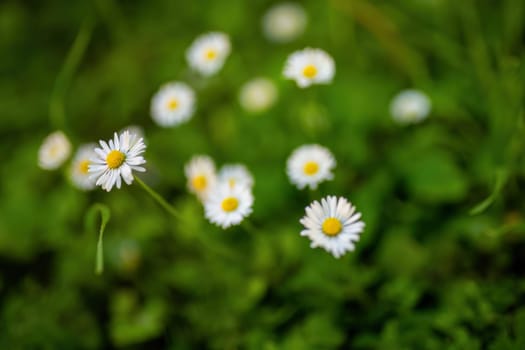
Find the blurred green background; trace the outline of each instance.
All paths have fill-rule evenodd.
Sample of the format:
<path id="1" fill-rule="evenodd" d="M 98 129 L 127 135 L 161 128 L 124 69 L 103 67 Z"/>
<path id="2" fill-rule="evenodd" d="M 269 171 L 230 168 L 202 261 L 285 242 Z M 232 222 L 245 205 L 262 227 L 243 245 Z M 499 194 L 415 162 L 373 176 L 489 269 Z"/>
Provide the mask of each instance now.
<path id="1" fill-rule="evenodd" d="M 339 0 L 302 2 L 310 18 L 305 34 L 293 42 L 279 45 L 268 42 L 261 32 L 261 18 L 274 1 L 258 0 L 170 1 L 63 0 L 29 1 L 4 0 L 0 4 L 0 124 L 2 161 L 0 167 L 0 349 L 198 349 L 525 349 L 525 262 L 524 173 L 525 2 L 521 0 L 492 1 L 418 0 L 391 1 Z M 131 123 L 144 127 L 147 140 L 148 182 L 183 213 L 182 220 L 174 220 L 136 185 L 106 193 L 99 189 L 85 194 L 73 188 L 62 171 L 46 172 L 37 167 L 37 151 L 45 135 L 60 127 L 75 145 L 106 138 Z M 255 175 L 254 233 L 240 227 L 223 231 L 205 221 L 200 203 L 186 191 L 183 164 L 196 153 L 210 154 L 218 164 L 244 162 Z M 232 37 L 232 53 L 221 72 L 211 79 L 198 81 L 198 107 L 192 121 L 174 129 L 162 129 L 153 124 L 148 111 L 151 97 L 162 83 L 177 79 L 196 84 L 185 63 L 185 50 L 198 35 L 212 30 L 224 31 Z M 330 194 L 345 196 L 358 206 L 367 225 L 356 250 L 337 260 L 321 249 L 310 249 L 308 239 L 299 236 L 299 219 L 312 199 Z M 334 181 L 322 184 L 318 192 L 298 191 L 287 181 L 284 161 L 295 147 L 314 141 L 330 148 L 338 161 Z M 302 90 L 280 76 L 286 58 L 291 52 L 309 46 L 322 48 L 335 57 L 337 71 L 333 84 Z M 426 92 L 434 103 L 431 115 L 423 124 L 401 127 L 389 116 L 388 103 L 399 90 L 415 87 Z M 254 115 L 244 112 L 236 99 L 243 83 L 260 74 L 275 80 L 279 90 L 279 102 L 265 113 Z M 112 210 L 104 241 L 105 271 L 100 277 L 94 274 L 97 232 L 87 223 L 86 212 L 97 201 Z M 488 197 L 474 216 L 469 211 Z"/>

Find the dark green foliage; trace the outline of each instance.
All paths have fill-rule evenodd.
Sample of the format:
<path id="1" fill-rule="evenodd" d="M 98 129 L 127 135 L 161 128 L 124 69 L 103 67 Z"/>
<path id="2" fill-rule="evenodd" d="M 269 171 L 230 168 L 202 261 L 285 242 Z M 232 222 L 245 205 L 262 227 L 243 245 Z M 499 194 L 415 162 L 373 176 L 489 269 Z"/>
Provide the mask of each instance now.
<path id="1" fill-rule="evenodd" d="M 265 40 L 260 29 L 260 18 L 273 1 L 224 0 L 204 1 L 22 1 L 8 0 L 0 2 L 0 140 L 0 349 L 97 349 L 101 348 L 232 349 L 525 349 L 525 223 L 523 197 L 524 180 L 525 1 L 441 0 L 372 1 L 358 0 L 303 1 L 310 19 L 306 33 L 292 44 L 274 45 Z M 117 191 L 82 193 L 72 187 L 62 171 L 48 172 L 37 168 L 37 150 L 46 133 L 63 128 L 75 145 L 107 138 L 129 124 L 143 125 L 148 140 L 146 180 L 179 210 L 181 218 L 172 218 L 136 184 Z M 201 205 L 186 192 L 183 165 L 196 153 L 209 153 L 219 163 L 244 162 L 256 176 L 253 233 L 242 227 L 222 231 L 205 221 Z M 355 251 L 338 260 L 321 249 L 311 249 L 298 221 L 311 199 L 330 194 L 346 196 L 361 210 L 367 227 Z M 332 150 L 338 162 L 334 181 L 323 184 L 317 192 L 299 191 L 289 184 L 284 169 L 286 158 L 296 146 L 316 141 Z M 174 129 L 162 129 L 152 123 L 149 113 L 150 98 L 163 82 L 180 79 L 199 87 L 197 112 L 190 122 Z M 307 46 L 320 47 L 333 55 L 338 70 L 333 84 L 302 90 L 280 76 L 287 54 Z M 187 70 L 184 51 L 197 35 L 212 30 L 223 30 L 231 35 L 233 51 L 220 74 L 208 80 L 198 79 Z M 393 123 L 387 107 L 393 95 L 410 86 L 426 91 L 433 103 L 432 115 L 422 124 L 405 127 Z M 279 102 L 260 116 L 245 113 L 236 99 L 243 82 L 260 75 L 271 77 L 279 87 Z M 90 230 L 83 225 L 93 203 L 103 203 L 111 212 L 104 239 L 105 270 L 101 276 L 94 273 L 98 223 Z"/>

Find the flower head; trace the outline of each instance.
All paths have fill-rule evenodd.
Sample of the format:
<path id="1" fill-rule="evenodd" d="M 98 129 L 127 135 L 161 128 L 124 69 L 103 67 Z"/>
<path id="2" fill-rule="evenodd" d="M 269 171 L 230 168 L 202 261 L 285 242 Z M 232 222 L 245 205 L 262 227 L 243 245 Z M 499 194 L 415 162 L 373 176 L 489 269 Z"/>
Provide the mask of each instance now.
<path id="1" fill-rule="evenodd" d="M 302 189 L 308 185 L 311 189 L 316 189 L 319 183 L 333 178 L 332 171 L 336 164 L 335 158 L 328 149 L 319 145 L 314 144 L 310 145 L 304 145 L 293 151 L 287 161 L 287 173 L 290 181 L 300 189 Z"/>
<path id="2" fill-rule="evenodd" d="M 194 157 L 185 165 L 185 173 L 187 180 L 187 186 L 189 191 L 197 195 L 201 201 L 206 200 L 210 191 L 215 187 L 216 181 L 216 173 L 214 161 L 209 156 L 203 155 L 199 155 Z"/>
<path id="3" fill-rule="evenodd" d="M 423 92 L 416 90 L 404 90 L 397 94 L 392 100 L 390 107 L 391 114 L 394 120 L 401 124 L 408 124 L 420 122 L 426 118 L 430 112 L 431 106 L 430 100 Z"/>
<path id="4" fill-rule="evenodd" d="M 271 107 L 275 102 L 277 98 L 277 90 L 274 84 L 271 80 L 264 78 L 255 78 L 242 86 L 239 96 L 239 102 L 244 109 L 250 112 L 258 112 L 263 111 Z"/>
<path id="5" fill-rule="evenodd" d="M 271 41 L 282 43 L 289 42 L 295 39 L 304 32 L 307 22 L 307 16 L 303 7 L 296 3 L 285 2 L 272 6 L 265 14 L 262 21 L 264 34 Z"/>
<path id="6" fill-rule="evenodd" d="M 327 53 L 321 49 L 305 48 L 304 50 L 295 52 L 288 57 L 283 73 L 286 78 L 289 79 L 295 80 L 298 86 L 302 88 L 305 88 L 313 84 L 327 84 L 331 82 L 335 74 L 335 64 L 333 58 Z"/>
<path id="7" fill-rule="evenodd" d="M 121 134 L 126 131 L 127 131 L 131 134 L 134 134 L 137 139 L 142 138 L 145 145 L 146 144 L 147 146 L 147 143 L 144 130 L 141 126 L 137 125 L 128 125 L 120 130 L 119 133 L 120 134 Z"/>
<path id="8" fill-rule="evenodd" d="M 59 131 L 55 131 L 46 137 L 43 142 L 39 150 L 38 157 L 38 165 L 43 169 L 48 170 L 52 170 L 56 169 L 62 165 L 67 159 L 70 155 L 71 151 L 71 145 L 68 139 L 63 132 Z"/>
<path id="9" fill-rule="evenodd" d="M 238 186 L 236 185 L 244 186 L 248 188 L 252 188 L 254 181 L 253 176 L 245 166 L 241 164 L 229 164 L 225 165 L 220 169 L 218 177 L 220 182 L 229 184 L 231 186 Z"/>
<path id="10" fill-rule="evenodd" d="M 91 160 L 89 167 L 89 172 L 96 181 L 96 185 L 101 187 L 108 192 L 116 185 L 117 189 L 121 187 L 122 178 L 129 186 L 133 181 L 132 170 L 142 172 L 146 169 L 140 166 L 146 163 L 145 159 L 141 155 L 145 150 L 146 147 L 142 138 L 137 138 L 135 134 L 130 134 L 127 130 L 120 134 L 114 133 L 114 139 L 107 142 L 103 141 L 99 141 L 101 147 L 93 149 L 96 154 Z"/>
<path id="11" fill-rule="evenodd" d="M 246 217 L 251 214 L 254 199 L 250 189 L 245 186 L 231 186 L 228 184 L 221 184 L 214 189 L 210 194 L 209 198 L 205 203 L 205 214 L 209 221 L 225 229 L 233 225 L 238 225 Z"/>
<path id="12" fill-rule="evenodd" d="M 94 150 L 96 146 L 95 144 L 87 144 L 79 147 L 72 161 L 70 172 L 70 177 L 73 184 L 78 188 L 85 191 L 94 189 L 96 185 L 95 186 L 95 181 L 89 172 L 89 166 L 92 161 L 90 160 L 96 156 L 96 154 Z"/>
<path id="13" fill-rule="evenodd" d="M 332 254 L 338 259 L 348 251 L 353 251 L 355 247 L 354 243 L 359 240 L 359 236 L 364 229 L 365 223 L 360 220 L 361 213 L 356 212 L 356 208 L 343 197 L 328 196 L 322 199 L 321 202 L 315 201 L 306 208 L 306 214 L 299 222 L 306 228 L 301 231 L 301 236 L 307 236 L 311 241 L 311 248 L 321 247 Z"/>
<path id="14" fill-rule="evenodd" d="M 192 43 L 186 53 L 187 60 L 191 68 L 192 68 L 204 76 L 210 76 L 218 72 L 222 67 L 226 59 L 230 53 L 231 47 L 228 35 L 218 32 L 212 32 L 200 36 Z"/>
<path id="15" fill-rule="evenodd" d="M 181 82 L 172 82 L 162 86 L 152 99 L 151 106 L 151 114 L 153 119 L 159 126 L 166 127 L 176 126 L 188 120 L 192 117 L 194 111 L 195 95 L 193 90 L 187 85 Z"/>

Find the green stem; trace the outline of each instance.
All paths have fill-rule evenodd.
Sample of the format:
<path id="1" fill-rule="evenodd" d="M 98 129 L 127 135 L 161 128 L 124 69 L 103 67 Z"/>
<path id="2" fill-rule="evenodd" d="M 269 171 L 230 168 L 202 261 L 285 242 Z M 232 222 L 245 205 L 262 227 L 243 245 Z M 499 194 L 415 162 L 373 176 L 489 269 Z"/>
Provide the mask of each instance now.
<path id="1" fill-rule="evenodd" d="M 160 205 L 168 212 L 173 216 L 176 218 L 180 218 L 180 216 L 177 210 L 171 205 L 160 195 L 156 192 L 139 178 L 140 177 L 134 176 L 134 178 L 139 185 Z"/>
<path id="2" fill-rule="evenodd" d="M 54 87 L 51 95 L 49 109 L 49 115 L 51 123 L 56 129 L 65 129 L 66 125 L 66 121 L 64 103 L 64 95 L 79 64 L 84 54 L 89 43 L 94 23 L 94 19 L 89 15 L 84 21 L 78 33 L 59 73 L 56 79 Z"/>

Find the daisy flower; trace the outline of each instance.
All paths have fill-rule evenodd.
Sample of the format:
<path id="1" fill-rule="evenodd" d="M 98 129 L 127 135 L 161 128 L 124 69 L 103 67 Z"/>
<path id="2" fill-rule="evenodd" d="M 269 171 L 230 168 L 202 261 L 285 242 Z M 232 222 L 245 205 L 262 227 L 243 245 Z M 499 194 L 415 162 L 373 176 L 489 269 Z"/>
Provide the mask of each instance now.
<path id="1" fill-rule="evenodd" d="M 264 78 L 256 78 L 244 84 L 241 89 L 239 95 L 239 100 L 240 104 L 246 111 L 253 112 L 261 112 L 271 107 L 275 102 L 277 98 L 277 89 L 271 80 Z"/>
<path id="2" fill-rule="evenodd" d="M 307 236 L 311 241 L 311 248 L 320 247 L 331 253 L 334 257 L 339 258 L 348 251 L 353 251 L 355 247 L 354 243 L 359 240 L 359 236 L 364 229 L 365 223 L 360 220 L 361 213 L 356 212 L 356 208 L 343 197 L 328 196 L 320 201 L 322 202 L 315 201 L 306 208 L 306 215 L 299 222 L 306 228 L 301 231 L 301 236 Z"/>
<path id="3" fill-rule="evenodd" d="M 430 99 L 421 91 L 408 89 L 400 92 L 392 99 L 390 106 L 390 111 L 392 116 L 395 121 L 401 124 L 408 124 L 420 122 L 426 118 L 430 112 L 431 106 Z"/>
<path id="4" fill-rule="evenodd" d="M 107 142 L 103 141 L 99 141 L 101 148 L 94 148 L 96 154 L 91 160 L 89 167 L 89 172 L 96 181 L 96 185 L 101 187 L 108 192 L 116 185 L 117 189 L 121 187 L 122 178 L 129 186 L 133 181 L 132 170 L 142 172 L 146 169 L 140 166 L 146 163 L 145 159 L 141 155 L 145 150 L 146 147 L 142 138 L 137 138 L 135 134 L 130 134 L 127 130 L 120 134 L 114 133 L 114 139 Z"/>
<path id="5" fill-rule="evenodd" d="M 218 177 L 221 183 L 227 183 L 231 186 L 235 186 L 239 185 L 244 186 L 250 188 L 253 186 L 254 180 L 252 175 L 249 171 L 244 165 L 240 164 L 229 164 L 225 165 L 220 169 Z"/>
<path id="6" fill-rule="evenodd" d="M 119 133 L 120 134 L 126 131 L 127 131 L 131 134 L 134 134 L 137 139 L 140 138 L 142 138 L 145 145 L 146 144 L 147 146 L 147 141 L 146 141 L 144 129 L 141 126 L 137 125 L 129 125 L 120 130 Z"/>
<path id="7" fill-rule="evenodd" d="M 89 172 L 89 166 L 91 163 L 91 159 L 97 155 L 94 150 L 96 146 L 95 144 L 88 144 L 80 147 L 77 151 L 72 161 L 70 172 L 70 177 L 73 184 L 78 188 L 85 191 L 95 189 L 95 181 Z"/>
<path id="8" fill-rule="evenodd" d="M 316 144 L 304 145 L 293 151 L 287 161 L 287 173 L 290 181 L 300 189 L 302 189 L 308 185 L 311 189 L 316 189 L 319 183 L 324 181 L 333 179 L 332 171 L 336 164 L 336 160 L 330 151 L 326 148 Z"/>
<path id="9" fill-rule="evenodd" d="M 264 35 L 271 41 L 281 43 L 289 42 L 297 38 L 304 32 L 307 22 L 307 16 L 303 7 L 296 3 L 291 3 L 287 2 L 275 5 L 268 10 L 264 16 L 262 22 Z"/>
<path id="10" fill-rule="evenodd" d="M 52 170 L 56 169 L 62 165 L 67 159 L 70 155 L 71 151 L 71 145 L 68 139 L 63 132 L 59 131 L 55 131 L 46 137 L 40 147 L 38 154 L 38 165 L 43 169 L 48 170 Z"/>
<path id="11" fill-rule="evenodd" d="M 295 80 L 297 84 L 300 88 L 305 88 L 313 84 L 327 84 L 331 82 L 335 73 L 335 64 L 333 59 L 331 56 L 321 49 L 306 48 L 304 50 L 293 52 L 288 58 L 283 73 L 285 78 Z"/>
<path id="12" fill-rule="evenodd" d="M 231 47 L 228 35 L 218 32 L 212 32 L 200 36 L 192 43 L 186 53 L 187 60 L 190 67 L 204 76 L 210 76 L 218 72 L 222 67 L 226 59 L 230 53 Z"/>
<path id="13" fill-rule="evenodd" d="M 216 187 L 210 194 L 209 198 L 205 203 L 205 215 L 209 221 L 225 229 L 233 225 L 238 225 L 246 217 L 251 214 L 254 199 L 250 189 L 245 186 L 231 186 L 228 184 L 223 184 Z"/>
<path id="14" fill-rule="evenodd" d="M 187 180 L 187 186 L 190 192 L 196 194 L 199 198 L 202 201 L 206 200 L 210 191 L 216 185 L 216 174 L 215 165 L 212 159 L 208 156 L 202 155 L 191 157 L 193 158 L 185 165 L 185 173 Z"/>
<path id="15" fill-rule="evenodd" d="M 194 112 L 195 96 L 194 92 L 187 84 L 180 82 L 171 82 L 162 86 L 152 99 L 151 106 L 151 115 L 153 120 L 161 127 L 169 127 L 176 126 L 190 119 Z"/>

